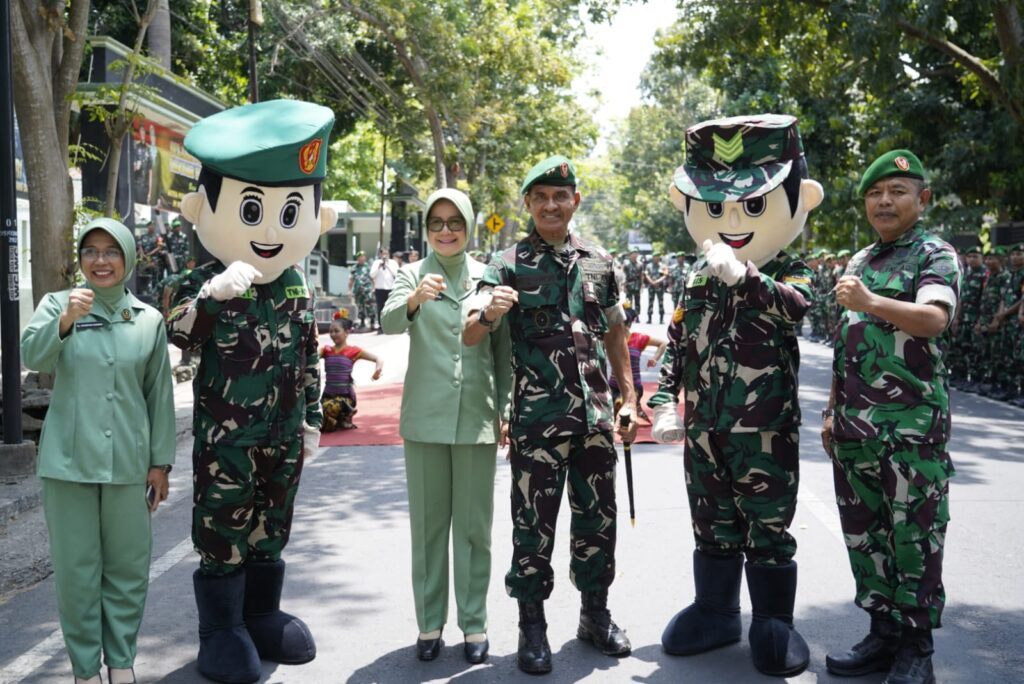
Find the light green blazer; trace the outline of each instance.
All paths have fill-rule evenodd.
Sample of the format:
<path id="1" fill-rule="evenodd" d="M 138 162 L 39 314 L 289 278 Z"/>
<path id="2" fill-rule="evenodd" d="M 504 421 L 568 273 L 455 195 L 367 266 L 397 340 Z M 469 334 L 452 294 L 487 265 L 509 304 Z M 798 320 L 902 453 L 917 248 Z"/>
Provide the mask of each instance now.
<path id="1" fill-rule="evenodd" d="M 68 304 L 70 290 L 45 295 L 21 336 L 21 350 L 24 366 L 44 373 L 55 373 L 55 384 L 40 441 L 37 473 L 41 477 L 87 483 L 144 484 L 150 466 L 174 463 L 175 427 L 172 378 L 163 316 L 127 291 L 110 317 L 97 302 L 90 313 L 79 320 L 65 339 L 58 337 L 59 317 Z"/>
<path id="2" fill-rule="evenodd" d="M 456 300 L 448 287 L 439 300 L 427 302 L 418 309 L 411 321 L 407 315 L 407 299 L 424 275 L 431 273 L 446 275 L 433 252 L 425 259 L 402 267 L 381 314 L 381 327 L 386 334 L 395 334 L 410 331 L 410 349 L 401 406 L 400 433 L 404 439 L 421 442 L 444 444 L 496 443 L 499 436 L 499 417 L 507 417 L 511 386 L 511 344 L 507 325 L 504 321 L 491 332 L 489 342 L 466 348 L 462 341 L 463 320 L 486 266 L 467 256 L 469 279 L 462 296 Z"/>

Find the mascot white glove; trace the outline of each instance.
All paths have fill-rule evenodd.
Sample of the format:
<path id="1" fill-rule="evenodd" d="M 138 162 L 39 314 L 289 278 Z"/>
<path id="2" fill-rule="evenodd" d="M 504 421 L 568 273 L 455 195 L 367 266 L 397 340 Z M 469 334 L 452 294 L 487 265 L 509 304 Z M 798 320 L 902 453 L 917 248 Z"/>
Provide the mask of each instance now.
<path id="1" fill-rule="evenodd" d="M 703 246 L 709 274 L 718 278 L 729 286 L 734 286 L 745 278 L 746 270 L 746 265 L 737 259 L 733 250 L 730 246 L 724 243 L 714 243 L 710 240 L 705 240 Z"/>
<path id="2" fill-rule="evenodd" d="M 311 458 L 318 452 L 320 440 L 321 432 L 317 429 L 303 422 L 303 454 L 304 458 Z"/>
<path id="3" fill-rule="evenodd" d="M 226 301 L 238 296 L 247 291 L 255 279 L 263 275 L 253 266 L 241 261 L 234 261 L 223 272 L 210 279 L 203 288 L 204 294 L 218 301 Z"/>
<path id="4" fill-rule="evenodd" d="M 659 443 L 677 442 L 683 440 L 685 433 L 685 426 L 677 411 L 676 403 L 667 403 L 654 408 L 652 412 L 652 426 L 651 433 L 654 440 Z"/>

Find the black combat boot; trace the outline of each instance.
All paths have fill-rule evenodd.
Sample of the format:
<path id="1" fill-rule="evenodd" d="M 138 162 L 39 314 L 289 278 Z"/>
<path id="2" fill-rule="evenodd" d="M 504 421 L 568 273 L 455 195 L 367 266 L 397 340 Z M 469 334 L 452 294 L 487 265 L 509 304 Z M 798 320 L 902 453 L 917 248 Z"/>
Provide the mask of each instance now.
<path id="1" fill-rule="evenodd" d="M 889 674 L 882 684 L 935 684 L 936 680 L 934 674 L 931 658 L 934 649 L 931 630 L 904 627 L 899 650 Z"/>
<path id="2" fill-rule="evenodd" d="M 278 560 L 265 562 L 250 562 L 246 564 L 244 616 L 245 625 L 261 658 L 273 662 L 285 664 L 301 664 L 313 660 L 316 655 L 315 642 L 308 628 L 302 620 L 279 609 L 285 570 L 285 561 Z"/>
<path id="3" fill-rule="evenodd" d="M 888 614 L 879 612 L 870 612 L 871 626 L 868 635 L 844 653 L 826 656 L 826 666 L 829 672 L 838 676 L 859 676 L 878 671 L 885 671 L 891 669 L 896 654 L 900 646 L 902 630 L 901 625 L 890 618 Z"/>
<path id="4" fill-rule="evenodd" d="M 631 645 L 629 639 L 610 617 L 610 613 L 607 608 L 607 589 L 594 592 L 583 592 L 581 596 L 582 603 L 577 637 L 582 640 L 591 642 L 602 654 L 612 656 L 621 657 L 629 655 L 631 651 Z"/>
<path id="5" fill-rule="evenodd" d="M 663 650 L 672 655 L 691 655 L 704 652 L 739 641 L 742 633 L 739 604 L 739 594 L 742 577 L 743 561 L 742 556 L 718 557 L 696 550 L 693 555 L 694 579 L 696 597 L 692 604 L 674 616 L 663 632 L 662 639 Z"/>
<path id="6" fill-rule="evenodd" d="M 517 659 L 518 667 L 523 671 L 530 674 L 542 674 L 549 673 L 552 669 L 551 652 L 546 633 L 547 626 L 544 615 L 543 602 L 537 601 L 519 601 L 519 637 Z"/>
<path id="7" fill-rule="evenodd" d="M 195 571 L 193 578 L 199 621 L 199 641 L 198 668 L 201 674 L 209 679 L 230 684 L 241 684 L 258 681 L 262 675 L 260 657 L 243 621 L 243 608 L 247 573 L 242 569 L 225 576 L 208 575 L 199 570 Z"/>
<path id="8" fill-rule="evenodd" d="M 768 565 L 746 564 L 746 574 L 752 609 L 752 619 L 748 635 L 752 658 L 755 666 L 761 673 L 772 676 L 789 677 L 798 675 L 808 667 L 810 654 L 807 644 L 793 626 L 793 612 L 797 582 L 797 565 L 794 560 L 781 565 Z"/>

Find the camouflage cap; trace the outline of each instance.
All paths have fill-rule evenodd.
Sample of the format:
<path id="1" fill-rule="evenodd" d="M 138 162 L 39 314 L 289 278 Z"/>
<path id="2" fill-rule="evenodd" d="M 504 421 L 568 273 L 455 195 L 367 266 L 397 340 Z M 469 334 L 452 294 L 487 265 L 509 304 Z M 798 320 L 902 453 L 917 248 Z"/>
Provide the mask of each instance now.
<path id="1" fill-rule="evenodd" d="M 899 176 L 915 178 L 923 180 L 927 178 L 920 160 L 913 152 L 903 149 L 897 149 L 886 153 L 877 158 L 866 170 L 858 186 L 857 191 L 858 196 L 863 196 L 872 185 L 881 179 L 893 176 Z"/>
<path id="2" fill-rule="evenodd" d="M 521 188 L 521 195 L 525 195 L 534 184 L 539 184 L 557 186 L 573 186 L 577 185 L 576 168 L 572 161 L 561 155 L 556 155 L 547 158 L 530 169 L 526 176 Z"/>
<path id="3" fill-rule="evenodd" d="M 313 185 L 326 177 L 328 139 L 334 122 L 332 109 L 311 103 L 295 100 L 272 100 L 232 108 L 203 119 L 194 126 L 185 137 L 184 146 L 206 168 L 228 177 L 267 186 Z"/>
<path id="4" fill-rule="evenodd" d="M 686 161 L 674 173 L 673 184 L 682 194 L 706 202 L 740 201 L 764 195 L 779 186 L 789 173 L 793 162 L 804 155 L 796 118 L 788 115 L 763 114 L 765 115 L 732 117 L 703 122 L 687 129 L 685 136 L 686 144 Z"/>

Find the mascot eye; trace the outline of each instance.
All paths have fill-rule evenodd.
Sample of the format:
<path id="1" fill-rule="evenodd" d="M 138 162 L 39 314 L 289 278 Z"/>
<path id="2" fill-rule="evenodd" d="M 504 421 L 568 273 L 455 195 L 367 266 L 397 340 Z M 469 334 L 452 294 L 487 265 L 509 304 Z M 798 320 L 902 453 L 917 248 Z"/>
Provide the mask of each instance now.
<path id="1" fill-rule="evenodd" d="M 262 221 L 263 215 L 263 209 L 261 200 L 258 197 L 250 196 L 244 198 L 240 206 L 240 216 L 243 222 L 248 225 L 257 225 Z"/>
<path id="2" fill-rule="evenodd" d="M 708 213 L 712 218 L 718 218 L 722 216 L 724 212 L 724 208 L 723 203 L 719 202 L 707 202 L 706 206 Z"/>
<path id="3" fill-rule="evenodd" d="M 292 228 L 297 224 L 299 215 L 300 203 L 296 201 L 288 201 L 283 207 L 280 214 L 280 223 L 283 228 Z"/>
<path id="4" fill-rule="evenodd" d="M 743 202 L 744 210 L 747 215 L 751 217 L 756 217 L 761 215 L 765 211 L 766 205 L 765 196 L 748 199 Z"/>

